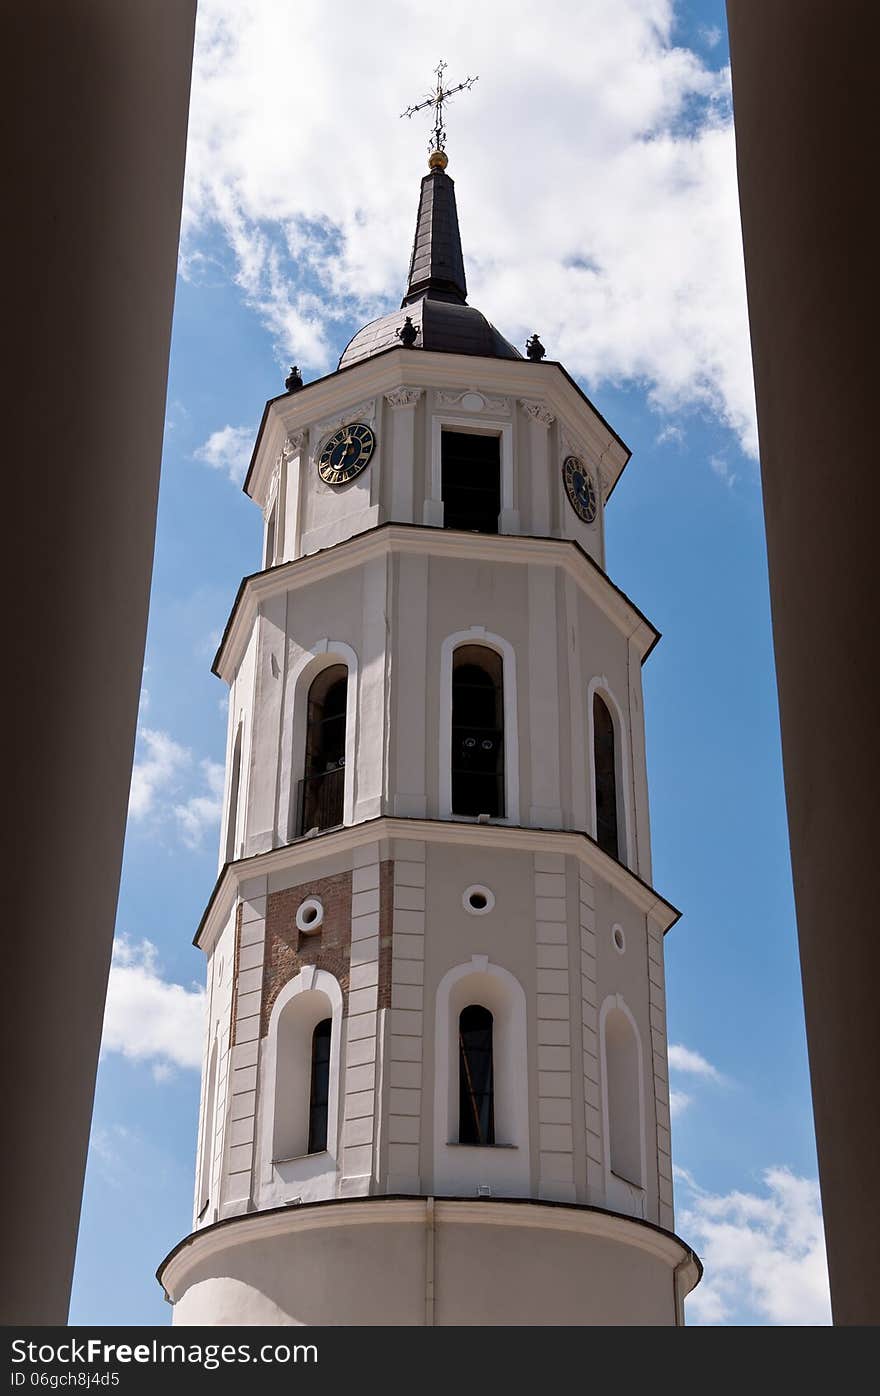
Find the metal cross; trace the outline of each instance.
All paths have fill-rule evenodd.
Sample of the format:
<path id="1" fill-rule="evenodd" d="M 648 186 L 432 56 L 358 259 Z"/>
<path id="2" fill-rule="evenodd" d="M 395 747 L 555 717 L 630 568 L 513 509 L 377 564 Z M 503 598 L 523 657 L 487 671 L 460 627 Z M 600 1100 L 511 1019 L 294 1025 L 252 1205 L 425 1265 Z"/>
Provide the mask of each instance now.
<path id="1" fill-rule="evenodd" d="M 429 93 L 423 101 L 406 109 L 400 116 L 410 118 L 419 111 L 430 107 L 434 108 L 434 125 L 429 150 L 444 151 L 446 138 L 443 113 L 444 103 L 460 91 L 469 90 L 478 79 L 478 76 L 468 77 L 461 83 L 454 87 L 446 89 L 443 84 L 443 75 L 447 65 L 442 59 L 436 69 L 436 86 L 433 92 Z"/>

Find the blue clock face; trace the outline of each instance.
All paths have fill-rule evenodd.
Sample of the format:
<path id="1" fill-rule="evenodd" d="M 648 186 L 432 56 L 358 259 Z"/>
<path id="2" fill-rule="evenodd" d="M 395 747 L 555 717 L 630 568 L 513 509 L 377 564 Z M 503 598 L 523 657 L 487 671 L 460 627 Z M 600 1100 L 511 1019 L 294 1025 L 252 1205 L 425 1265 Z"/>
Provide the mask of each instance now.
<path id="1" fill-rule="evenodd" d="M 584 463 L 577 457 L 568 455 L 563 464 L 563 480 L 566 493 L 572 507 L 580 519 L 589 524 L 595 521 L 598 510 L 598 495 L 592 478 Z"/>
<path id="2" fill-rule="evenodd" d="M 323 481 L 330 486 L 339 487 L 349 483 L 368 465 L 375 447 L 375 434 L 366 423 L 354 423 L 339 430 L 325 443 L 317 462 L 318 473 Z"/>

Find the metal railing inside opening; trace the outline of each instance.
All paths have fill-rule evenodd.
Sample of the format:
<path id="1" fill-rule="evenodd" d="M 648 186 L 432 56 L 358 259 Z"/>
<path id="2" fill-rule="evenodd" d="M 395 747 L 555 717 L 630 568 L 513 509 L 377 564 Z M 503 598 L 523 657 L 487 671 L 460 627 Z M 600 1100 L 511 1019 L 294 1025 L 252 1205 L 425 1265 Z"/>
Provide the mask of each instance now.
<path id="1" fill-rule="evenodd" d="M 345 763 L 341 761 L 337 765 L 323 772 L 311 774 L 298 782 L 296 836 L 301 837 L 312 829 L 327 830 L 343 825 Z"/>

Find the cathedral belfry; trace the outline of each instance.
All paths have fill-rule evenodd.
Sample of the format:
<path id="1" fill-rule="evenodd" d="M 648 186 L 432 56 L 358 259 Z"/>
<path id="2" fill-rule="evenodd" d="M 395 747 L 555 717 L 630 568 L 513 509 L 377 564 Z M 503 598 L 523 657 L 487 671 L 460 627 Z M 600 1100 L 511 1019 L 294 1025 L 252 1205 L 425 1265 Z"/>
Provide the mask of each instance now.
<path id="1" fill-rule="evenodd" d="M 265 409 L 244 488 L 265 517 L 262 569 L 243 579 L 213 669 L 231 688 L 220 874 L 195 938 L 208 960 L 208 1008 L 192 1231 L 158 1271 L 178 1324 L 525 1325 L 678 1325 L 701 1264 L 674 1231 L 662 938 L 679 914 L 652 886 L 641 667 L 660 636 L 604 571 L 605 505 L 631 453 L 535 334 L 524 357 L 467 299 L 464 261 L 441 121 L 445 92 L 442 64 L 431 99 L 437 118 L 402 306 L 357 332 L 332 374 L 304 386 L 297 368 Z"/>

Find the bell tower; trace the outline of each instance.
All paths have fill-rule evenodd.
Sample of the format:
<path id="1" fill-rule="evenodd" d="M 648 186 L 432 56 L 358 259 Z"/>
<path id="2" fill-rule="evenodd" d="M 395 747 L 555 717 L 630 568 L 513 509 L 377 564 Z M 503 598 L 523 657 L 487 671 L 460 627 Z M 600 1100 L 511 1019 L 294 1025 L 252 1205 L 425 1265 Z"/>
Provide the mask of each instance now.
<path id="1" fill-rule="evenodd" d="M 334 373 L 306 385 L 293 369 L 285 393 L 266 404 L 245 487 L 266 520 L 261 568 L 243 580 L 213 668 L 231 689 L 220 874 L 195 938 L 207 957 L 208 1011 L 192 1231 L 158 1271 L 178 1324 L 534 1325 L 681 1324 L 683 1300 L 701 1274 L 697 1256 L 674 1234 L 662 939 L 679 914 L 652 886 L 641 669 L 659 634 L 604 570 L 605 507 L 630 451 L 535 334 L 524 356 L 468 301 L 454 187 L 437 143 L 421 188 L 409 274 L 400 309 L 369 324 L 350 340 Z"/>

